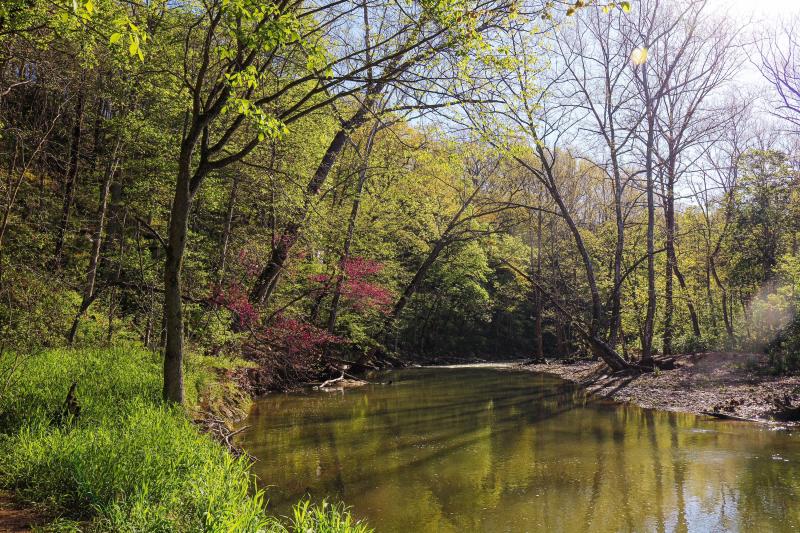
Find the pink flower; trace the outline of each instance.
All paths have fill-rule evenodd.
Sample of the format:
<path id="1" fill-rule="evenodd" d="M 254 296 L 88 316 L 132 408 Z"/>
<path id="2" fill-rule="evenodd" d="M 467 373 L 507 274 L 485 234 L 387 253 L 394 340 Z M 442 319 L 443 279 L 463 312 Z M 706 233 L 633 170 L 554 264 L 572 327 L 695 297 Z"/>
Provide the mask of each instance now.
<path id="1" fill-rule="evenodd" d="M 344 339 L 306 322 L 296 319 L 279 316 L 272 325 L 265 329 L 262 335 L 262 340 L 284 350 L 290 355 L 305 354 L 312 354 L 321 355 L 324 348 L 329 345 L 343 343 Z"/>
<path id="2" fill-rule="evenodd" d="M 249 301 L 246 291 L 237 282 L 225 288 L 219 285 L 212 288 L 212 294 L 210 298 L 210 302 L 215 305 L 225 308 L 235 314 L 239 322 L 242 327 L 249 327 L 258 321 L 259 317 L 258 312 Z"/>
<path id="3" fill-rule="evenodd" d="M 383 312 L 387 312 L 393 299 L 392 293 L 384 287 L 367 279 L 383 271 L 384 265 L 376 261 L 359 257 L 354 257 L 347 260 L 344 265 L 341 277 L 324 274 L 316 274 L 309 277 L 310 281 L 327 287 L 342 278 L 341 293 L 355 310 L 374 309 Z"/>

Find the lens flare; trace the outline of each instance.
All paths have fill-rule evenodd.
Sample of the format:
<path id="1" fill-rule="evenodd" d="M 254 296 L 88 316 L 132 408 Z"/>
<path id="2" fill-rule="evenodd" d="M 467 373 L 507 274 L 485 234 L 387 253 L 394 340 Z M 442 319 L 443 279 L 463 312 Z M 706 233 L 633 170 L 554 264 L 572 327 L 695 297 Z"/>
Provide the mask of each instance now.
<path id="1" fill-rule="evenodd" d="M 634 65 L 640 65 L 646 62 L 648 55 L 648 49 L 644 47 L 638 47 L 632 51 L 631 56 L 631 60 Z"/>

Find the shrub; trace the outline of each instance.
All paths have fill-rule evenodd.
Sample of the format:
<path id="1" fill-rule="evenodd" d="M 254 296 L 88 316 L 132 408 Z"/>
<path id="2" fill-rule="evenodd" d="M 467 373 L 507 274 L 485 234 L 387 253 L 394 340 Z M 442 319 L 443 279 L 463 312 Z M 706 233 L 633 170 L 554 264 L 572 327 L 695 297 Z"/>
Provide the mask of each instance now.
<path id="1" fill-rule="evenodd" d="M 680 354 L 693 354 L 708 351 L 710 346 L 715 345 L 715 340 L 707 337 L 706 336 L 698 337 L 691 333 L 676 338 L 673 344 L 673 352 Z"/>
<path id="2" fill-rule="evenodd" d="M 789 325 L 782 329 L 775 339 L 768 344 L 766 348 L 766 352 L 769 356 L 769 364 L 771 369 L 777 373 L 787 373 L 800 371 L 800 318 L 795 318 Z"/>

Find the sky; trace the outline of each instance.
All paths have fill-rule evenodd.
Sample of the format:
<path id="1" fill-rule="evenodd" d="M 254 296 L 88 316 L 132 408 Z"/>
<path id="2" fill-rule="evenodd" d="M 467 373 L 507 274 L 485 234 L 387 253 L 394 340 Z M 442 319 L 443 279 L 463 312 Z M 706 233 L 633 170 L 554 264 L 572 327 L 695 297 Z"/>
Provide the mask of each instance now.
<path id="1" fill-rule="evenodd" d="M 719 10 L 719 14 L 726 14 L 740 23 L 750 22 L 748 27 L 757 33 L 762 30 L 766 30 L 771 27 L 775 27 L 791 18 L 796 17 L 800 18 L 800 0 L 708 0 L 708 7 L 715 10 Z M 744 65 L 736 78 L 736 82 L 744 86 L 754 86 L 766 87 L 766 82 L 756 68 L 749 63 Z"/>
<path id="2" fill-rule="evenodd" d="M 757 20 L 770 19 L 774 19 L 793 14 L 800 14 L 800 0 L 709 0 L 710 6 L 720 9 L 729 10 L 731 14 L 746 16 L 752 15 Z"/>

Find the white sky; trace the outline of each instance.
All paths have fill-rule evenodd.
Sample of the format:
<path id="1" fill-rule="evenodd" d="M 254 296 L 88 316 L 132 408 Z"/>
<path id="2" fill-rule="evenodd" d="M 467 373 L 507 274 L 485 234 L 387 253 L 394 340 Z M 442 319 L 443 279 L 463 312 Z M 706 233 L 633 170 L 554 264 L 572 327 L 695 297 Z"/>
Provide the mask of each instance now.
<path id="1" fill-rule="evenodd" d="M 745 32 L 751 31 L 757 34 L 762 30 L 777 26 L 783 22 L 796 17 L 800 18 L 800 0 L 708 0 L 708 8 L 720 15 L 727 15 L 740 24 L 747 24 Z M 736 78 L 736 82 L 742 86 L 757 86 L 762 87 L 769 91 L 771 90 L 761 75 L 753 65 L 745 63 L 742 70 Z"/>
<path id="2" fill-rule="evenodd" d="M 710 7 L 728 12 L 732 15 L 745 16 L 752 16 L 757 20 L 774 19 L 788 16 L 794 14 L 800 14 L 800 0 L 709 0 Z"/>

